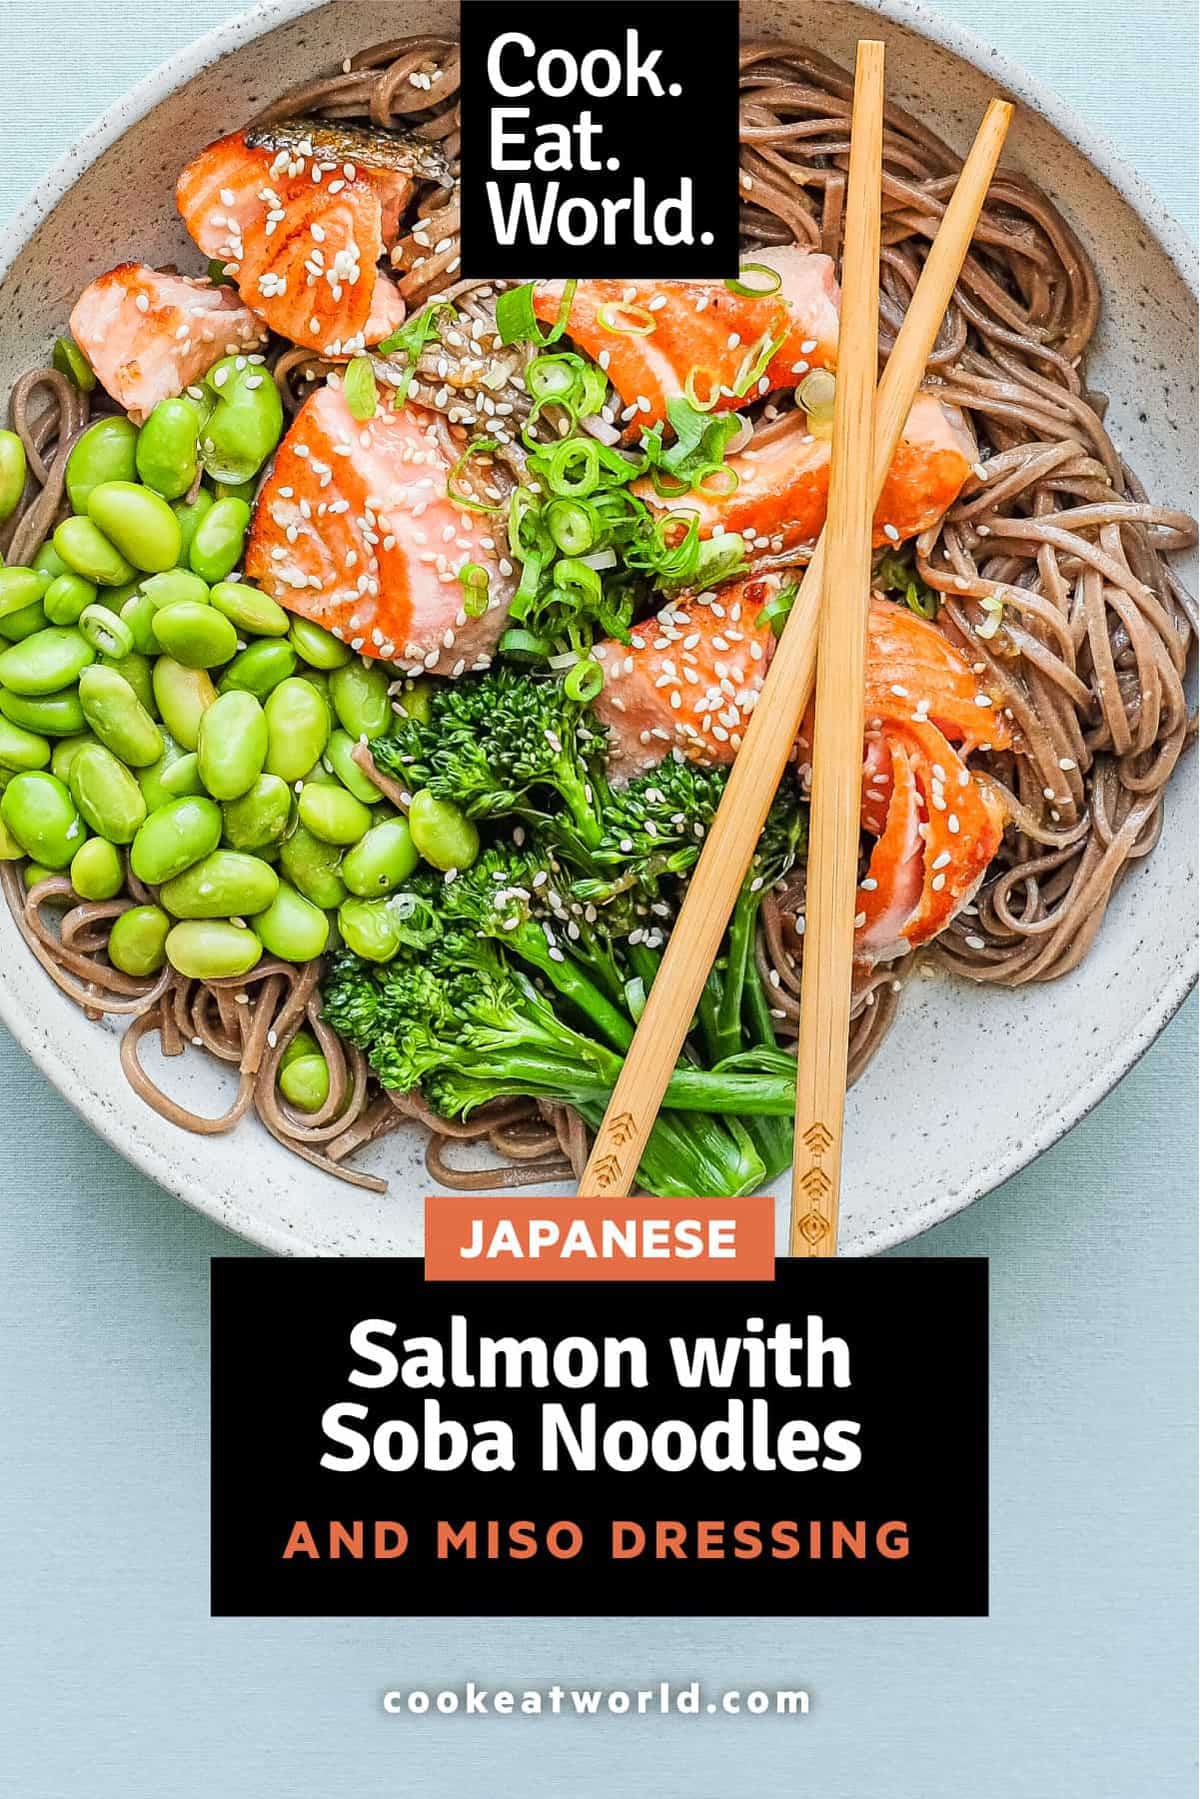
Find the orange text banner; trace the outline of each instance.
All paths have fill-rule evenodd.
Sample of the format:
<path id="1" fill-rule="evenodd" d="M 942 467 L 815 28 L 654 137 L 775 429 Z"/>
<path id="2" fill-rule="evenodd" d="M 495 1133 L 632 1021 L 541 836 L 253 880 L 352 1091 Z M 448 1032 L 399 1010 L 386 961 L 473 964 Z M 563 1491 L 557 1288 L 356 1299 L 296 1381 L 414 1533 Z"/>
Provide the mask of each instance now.
<path id="1" fill-rule="evenodd" d="M 467 1201 L 430 1196 L 425 1203 L 425 1267 L 427 1281 L 548 1280 L 619 1280 L 768 1281 L 774 1278 L 774 1203 L 770 1197 L 661 1199 L 613 1202 L 573 1197 L 514 1197 L 473 1196 Z"/>

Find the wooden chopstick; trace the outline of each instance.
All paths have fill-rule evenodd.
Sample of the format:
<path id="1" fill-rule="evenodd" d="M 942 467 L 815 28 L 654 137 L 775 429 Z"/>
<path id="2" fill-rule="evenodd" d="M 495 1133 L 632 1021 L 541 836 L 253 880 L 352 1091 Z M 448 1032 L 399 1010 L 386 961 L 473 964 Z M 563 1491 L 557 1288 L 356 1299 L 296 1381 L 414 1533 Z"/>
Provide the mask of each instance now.
<path id="1" fill-rule="evenodd" d="M 582 1195 L 617 1198 L 630 1192 L 641 1155 L 700 998 L 812 692 L 816 655 L 818 608 L 826 561 L 823 532 L 796 595 L 701 855 L 689 881 L 680 912 L 579 1185 Z M 967 252 L 1013 115 L 1010 103 L 992 100 L 940 224 L 877 393 L 875 416 L 874 496 L 877 500 Z"/>
<path id="2" fill-rule="evenodd" d="M 874 412 L 877 374 L 884 72 L 884 45 L 868 39 L 858 45 L 851 134 L 829 499 L 825 532 L 827 565 L 820 604 L 807 879 L 807 900 L 798 1060 L 790 1239 L 792 1255 L 833 1255 L 836 1251 L 842 1134 L 845 1097 L 862 787 L 865 636 L 872 561 Z"/>

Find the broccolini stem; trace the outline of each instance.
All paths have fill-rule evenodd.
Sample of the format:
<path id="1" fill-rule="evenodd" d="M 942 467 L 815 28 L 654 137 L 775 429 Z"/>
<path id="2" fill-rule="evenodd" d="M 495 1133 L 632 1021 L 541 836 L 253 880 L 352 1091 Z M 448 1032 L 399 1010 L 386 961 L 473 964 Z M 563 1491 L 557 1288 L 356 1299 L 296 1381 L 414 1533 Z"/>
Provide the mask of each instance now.
<path id="1" fill-rule="evenodd" d="M 634 1027 L 626 1014 L 618 1009 L 583 972 L 578 963 L 560 950 L 557 957 L 552 955 L 551 946 L 540 929 L 534 925 L 524 925 L 502 939 L 505 945 L 544 975 L 557 991 L 572 1002 L 592 1023 L 610 1045 L 622 1051 L 626 1050 L 632 1041 Z"/>

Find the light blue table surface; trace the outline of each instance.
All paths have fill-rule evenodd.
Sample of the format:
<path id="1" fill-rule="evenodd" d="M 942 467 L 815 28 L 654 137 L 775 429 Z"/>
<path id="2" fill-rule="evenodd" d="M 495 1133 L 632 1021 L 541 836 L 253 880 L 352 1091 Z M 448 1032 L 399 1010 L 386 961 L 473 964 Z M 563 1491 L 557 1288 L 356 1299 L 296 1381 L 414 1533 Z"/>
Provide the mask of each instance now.
<path id="1" fill-rule="evenodd" d="M 139 1176 L 92 1133 L 4 1035 L 0 1044 L 0 1385 L 3 1395 L 0 1790 L 14 1799 L 424 1799 L 759 1799 L 775 1793 L 847 1799 L 1180 1799 L 1194 1790 L 1192 1589 L 1196 1006 L 1193 1000 L 1116 1093 L 1033 1168 L 921 1242 L 916 1252 L 991 1256 L 993 1318 L 993 1616 L 975 1622 L 781 1621 L 211 1622 L 207 1617 L 207 1258 L 240 1247 Z M 942 9 L 1035 71 L 1111 138 L 1190 230 L 1194 228 L 1195 15 L 1186 1 L 944 0 Z M 95 114 L 168 54 L 232 12 L 224 1 L 8 0 L 0 43 L 0 218 Z M 715 1686 L 808 1686 L 815 1699 L 808 1720 L 387 1721 L 377 1701 L 385 1687 L 449 1684 L 472 1676 L 487 1684 L 610 1683 L 696 1677 Z"/>

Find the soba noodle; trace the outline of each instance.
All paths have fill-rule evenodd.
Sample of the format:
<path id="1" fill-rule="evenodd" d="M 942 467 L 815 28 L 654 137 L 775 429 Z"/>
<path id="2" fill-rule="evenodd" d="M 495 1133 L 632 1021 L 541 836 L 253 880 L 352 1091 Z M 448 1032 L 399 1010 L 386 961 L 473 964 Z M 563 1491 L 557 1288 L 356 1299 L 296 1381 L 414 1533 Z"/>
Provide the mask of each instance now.
<path id="1" fill-rule="evenodd" d="M 1105 399 L 1087 389 L 1084 361 L 1099 318 L 1100 288 L 1082 245 L 1047 196 L 1023 177 L 1006 171 L 996 179 L 930 364 L 928 382 L 969 417 L 982 457 L 954 508 L 916 543 L 917 570 L 940 597 L 940 621 L 999 699 L 1014 728 L 1015 748 L 981 760 L 1003 794 L 1012 822 L 982 890 L 930 952 L 946 968 L 977 981 L 1014 986 L 1067 974 L 1088 951 L 1120 879 L 1157 841 L 1165 786 L 1193 730 L 1182 683 L 1197 627 L 1195 608 L 1164 557 L 1197 541 L 1195 524 L 1184 512 L 1152 503 L 1104 431 Z M 429 1174 L 445 1186 L 482 1189 L 577 1177 L 587 1159 L 587 1130 L 569 1109 L 522 1101 L 499 1103 L 456 1125 L 433 1114 L 419 1097 L 376 1093 L 361 1053 L 342 1043 L 321 1019 L 320 967 L 265 959 L 246 977 L 199 983 L 167 971 L 137 982 L 110 967 L 103 952 L 112 918 L 147 894 L 130 875 L 131 899 L 80 905 L 62 876 L 25 890 L 13 864 L 0 865 L 0 882 L 24 940 L 50 976 L 89 1016 L 132 1016 L 120 1053 L 130 1085 L 164 1117 L 193 1132 L 229 1131 L 252 1109 L 273 1137 L 317 1168 L 377 1191 L 386 1183 L 345 1166 L 347 1157 L 408 1121 L 427 1131 Z M 850 77 L 815 51 L 758 43 L 741 52 L 742 234 L 746 249 L 799 242 L 839 258 L 851 97 Z M 505 386 L 512 428 L 495 432 L 494 391 L 472 387 L 471 358 L 480 347 L 518 376 L 529 351 L 497 343 L 488 284 L 459 280 L 458 197 L 431 191 L 391 255 L 396 281 L 410 311 L 439 296 L 455 300 L 463 330 L 431 345 L 418 362 L 411 398 L 446 417 L 446 431 L 487 420 L 514 481 L 523 471 L 516 431 L 529 407 L 519 383 Z M 257 123 L 310 114 L 400 128 L 439 145 L 458 171 L 458 47 L 444 39 L 415 37 L 359 52 L 342 71 L 280 97 Z M 880 356 L 892 346 L 959 167 L 954 153 L 915 118 L 893 105 L 886 116 Z M 25 443 L 32 479 L 23 504 L 0 537 L 8 561 L 29 562 L 62 514 L 66 454 L 89 418 L 89 399 L 56 370 L 40 368 L 23 375 L 10 396 L 10 421 Z M 802 871 L 764 899 L 756 951 L 782 1044 L 794 1042 L 799 1009 L 804 886 Z M 168 1059 L 191 1045 L 238 1070 L 238 1089 L 226 1113 L 207 1119 L 172 1100 L 143 1068 L 141 1043 L 154 1034 Z M 852 1079 L 867 1065 L 895 1017 L 904 964 L 881 965 L 857 990 L 849 1053 Z M 330 1068 L 329 1098 L 316 1114 L 301 1114 L 282 1100 L 275 1082 L 282 1056 L 298 1029 L 314 1034 Z M 271 360 L 291 411 L 331 365 L 289 346 Z M 490 1146 L 502 1160 L 499 1168 L 461 1169 L 451 1157 L 458 1144 Z M 786 427 L 791 408 L 774 399 L 757 409 L 756 437 Z"/>

